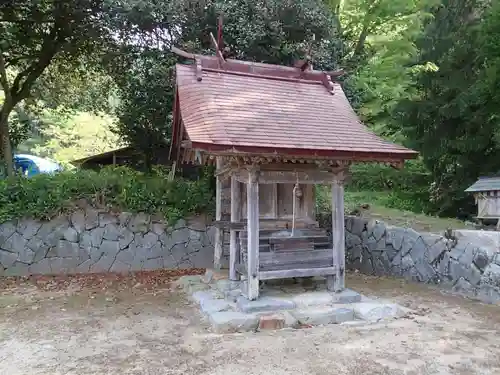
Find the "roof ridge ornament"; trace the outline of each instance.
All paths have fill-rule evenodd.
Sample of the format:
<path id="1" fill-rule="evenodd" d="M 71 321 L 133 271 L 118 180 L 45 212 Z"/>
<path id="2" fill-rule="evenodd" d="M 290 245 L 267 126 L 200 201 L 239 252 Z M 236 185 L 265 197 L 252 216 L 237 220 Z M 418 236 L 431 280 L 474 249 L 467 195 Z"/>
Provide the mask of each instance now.
<path id="1" fill-rule="evenodd" d="M 331 78 L 330 74 L 326 73 L 328 72 L 323 72 L 323 77 L 322 81 L 324 86 L 326 87 L 330 94 L 334 95 L 335 93 L 335 86 L 332 81 Z"/>
<path id="2" fill-rule="evenodd" d="M 223 43 L 222 30 L 223 21 L 222 20 L 222 14 L 221 14 L 218 19 L 218 29 L 217 33 L 218 35 L 218 39 L 215 38 L 212 32 L 210 32 L 210 36 L 213 48 L 215 49 L 215 51 L 218 61 L 219 65 L 219 69 L 220 68 L 224 67 L 226 61 L 223 55 L 222 50 Z"/>
<path id="3" fill-rule="evenodd" d="M 315 34 L 313 34 L 312 37 L 312 41 L 309 43 L 307 52 L 304 58 L 304 59 L 297 60 L 294 64 L 294 67 L 299 68 L 302 72 L 311 71 L 313 70 L 312 59 L 312 45 L 315 40 Z"/>

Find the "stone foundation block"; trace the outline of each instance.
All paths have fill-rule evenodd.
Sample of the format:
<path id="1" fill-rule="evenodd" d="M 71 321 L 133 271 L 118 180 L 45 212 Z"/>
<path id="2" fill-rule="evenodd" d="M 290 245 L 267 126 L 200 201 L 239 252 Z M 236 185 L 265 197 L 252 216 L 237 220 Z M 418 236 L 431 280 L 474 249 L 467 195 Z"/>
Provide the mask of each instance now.
<path id="1" fill-rule="evenodd" d="M 245 313 L 249 313 L 262 312 L 272 311 L 287 310 L 294 309 L 296 306 L 294 302 L 290 300 L 282 298 L 270 297 L 263 296 L 253 301 L 249 300 L 243 296 L 237 297 L 237 306 L 239 310 Z"/>
<path id="2" fill-rule="evenodd" d="M 362 320 L 371 321 L 376 321 L 388 319 L 399 318 L 403 316 L 407 313 L 402 307 L 395 304 L 374 303 L 366 302 L 353 304 L 355 317 Z"/>
<path id="3" fill-rule="evenodd" d="M 295 303 L 298 308 L 304 308 L 312 306 L 325 305 L 329 305 L 333 303 L 334 299 L 333 294 L 327 291 L 317 291 L 313 292 L 302 293 L 297 295 L 293 297 L 292 301 Z"/>
<path id="4" fill-rule="evenodd" d="M 208 291 L 197 291 L 193 293 L 190 298 L 191 299 L 196 303 L 201 305 L 202 304 L 204 300 L 210 299 L 214 298 L 212 297 L 212 293 Z"/>
<path id="5" fill-rule="evenodd" d="M 241 282 L 237 281 L 233 281 L 226 279 L 221 279 L 216 281 L 215 288 L 221 292 L 223 293 L 240 288 L 241 284 Z"/>
<path id="6" fill-rule="evenodd" d="M 203 282 L 208 284 L 212 282 L 214 279 L 214 275 L 215 277 L 214 271 L 212 270 L 207 269 L 205 273 L 202 278 L 201 278 Z"/>
<path id="7" fill-rule="evenodd" d="M 254 314 L 247 314 L 239 312 L 225 311 L 221 312 L 214 312 L 209 314 L 209 319 L 212 326 L 215 332 L 220 333 L 227 333 L 242 332 L 256 330 L 258 326 L 259 322 L 259 317 Z"/>
<path id="8" fill-rule="evenodd" d="M 210 289 L 209 285 L 202 283 L 198 283 L 200 284 L 189 284 L 185 289 L 185 291 L 189 294 L 193 294 L 198 291 L 202 291 Z"/>
<path id="9" fill-rule="evenodd" d="M 235 290 L 231 290 L 224 292 L 224 298 L 229 301 L 232 302 L 236 302 L 238 297 L 239 297 L 243 294 L 242 293 L 240 289 L 233 289 Z"/>
<path id="10" fill-rule="evenodd" d="M 199 290 L 201 291 L 196 291 L 191 295 L 191 299 L 195 302 L 201 305 L 205 303 L 205 301 L 209 301 L 223 299 L 223 295 L 216 291 L 210 290 Z"/>
<path id="11" fill-rule="evenodd" d="M 285 328 L 297 328 L 299 324 L 298 320 L 294 317 L 290 311 L 283 311 L 279 313 L 279 314 L 283 316 L 285 320 Z"/>
<path id="12" fill-rule="evenodd" d="M 338 293 L 332 293 L 333 303 L 342 304 L 355 303 L 360 302 L 362 298 L 361 294 L 358 293 L 353 290 L 349 289 L 344 289 L 344 290 Z"/>
<path id="13" fill-rule="evenodd" d="M 210 299 L 208 300 L 204 300 L 202 304 L 200 306 L 203 313 L 208 314 L 225 311 L 230 311 L 232 308 L 232 304 L 224 300 L 218 299 Z"/>
<path id="14" fill-rule="evenodd" d="M 203 282 L 208 283 L 216 282 L 217 281 L 223 279 L 227 279 L 228 277 L 227 272 L 218 270 L 210 269 L 206 269 L 206 271 L 202 278 Z"/>
<path id="15" fill-rule="evenodd" d="M 354 312 L 352 308 L 342 307 L 316 307 L 318 308 L 301 309 L 297 310 L 292 313 L 297 320 L 302 324 L 317 325 L 323 325 L 335 323 L 342 323 L 348 321 L 354 320 Z"/>

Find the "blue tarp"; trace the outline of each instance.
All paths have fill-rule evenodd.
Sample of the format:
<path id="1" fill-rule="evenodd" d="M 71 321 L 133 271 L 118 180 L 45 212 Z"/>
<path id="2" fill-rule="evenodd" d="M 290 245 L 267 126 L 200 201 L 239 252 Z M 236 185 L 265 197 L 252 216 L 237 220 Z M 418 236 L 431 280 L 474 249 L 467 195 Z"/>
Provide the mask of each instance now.
<path id="1" fill-rule="evenodd" d="M 15 154 L 14 157 L 14 162 L 16 170 L 21 170 L 24 176 L 29 177 L 39 174 L 54 173 L 62 170 L 62 167 L 57 163 L 50 160 L 38 157 L 33 155 L 21 154 Z"/>

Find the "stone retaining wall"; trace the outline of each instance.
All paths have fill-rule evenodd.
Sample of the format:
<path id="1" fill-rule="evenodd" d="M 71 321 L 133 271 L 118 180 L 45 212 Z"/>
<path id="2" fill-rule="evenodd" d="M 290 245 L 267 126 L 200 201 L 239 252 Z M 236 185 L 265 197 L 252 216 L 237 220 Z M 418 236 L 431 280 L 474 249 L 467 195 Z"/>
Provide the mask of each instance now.
<path id="1" fill-rule="evenodd" d="M 49 222 L 42 222 L 27 219 L 0 224 L 0 276 L 22 276 L 34 274 L 52 274 L 102 272 L 121 272 L 167 268 L 211 268 L 213 264 L 213 242 L 215 228 L 203 218 L 181 220 L 173 227 L 167 227 L 163 221 L 150 215 L 125 213 L 115 214 L 89 208 L 79 210 L 68 216 L 61 216 Z M 418 233 L 411 229 L 387 226 L 381 222 L 355 217 L 346 217 L 346 264 L 349 270 L 357 269 L 366 274 L 401 276 L 409 280 L 450 286 L 454 291 L 491 303 L 500 302 L 500 232 L 466 230 L 454 231 L 449 238 L 439 234 Z"/>
<path id="2" fill-rule="evenodd" d="M 401 276 L 412 281 L 440 284 L 460 293 L 488 303 L 496 303 L 500 300 L 500 232 L 464 230 L 453 231 L 450 236 L 428 233 L 418 233 L 412 229 L 388 226 L 381 222 L 357 217 L 346 217 L 346 267 L 352 270 L 356 269 L 366 274 Z"/>
<path id="3" fill-rule="evenodd" d="M 33 274 L 53 274 L 99 272 L 111 271 L 121 272 L 167 268 L 213 267 L 213 239 L 215 228 L 206 223 L 203 217 L 186 221 L 181 220 L 172 228 L 168 228 L 162 220 L 150 215 L 125 213 L 113 214 L 89 208 L 79 210 L 68 216 L 61 216 L 48 222 L 42 222 L 27 219 L 0 224 L 0 275 L 9 276 L 21 276 Z"/>

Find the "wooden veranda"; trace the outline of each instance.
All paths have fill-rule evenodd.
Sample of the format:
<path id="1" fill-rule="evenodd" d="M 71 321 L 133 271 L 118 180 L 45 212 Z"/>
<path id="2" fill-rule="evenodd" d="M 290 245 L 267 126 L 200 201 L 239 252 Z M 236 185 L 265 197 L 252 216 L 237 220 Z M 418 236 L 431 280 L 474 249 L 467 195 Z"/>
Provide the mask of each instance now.
<path id="1" fill-rule="evenodd" d="M 329 290 L 340 291 L 344 288 L 345 255 L 344 250 L 344 180 L 353 162 L 379 162 L 398 167 L 407 159 L 417 155 L 414 151 L 382 140 L 361 124 L 351 107 L 340 85 L 332 80 L 336 73 L 316 71 L 306 62 L 290 67 L 225 59 L 219 50 L 215 56 L 194 55 L 175 49 L 177 53 L 193 62 L 188 65 L 180 64 L 176 66 L 176 89 L 170 158 L 180 162 L 215 164 L 217 181 L 216 198 L 216 232 L 214 262 L 216 268 L 220 267 L 224 244 L 224 233 L 229 231 L 229 273 L 232 280 L 245 279 L 245 294 L 251 300 L 259 297 L 259 280 L 293 277 L 326 276 Z M 332 187 L 332 238 L 319 228 L 315 217 L 314 184 L 326 184 Z"/>

